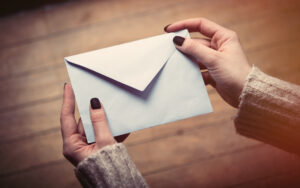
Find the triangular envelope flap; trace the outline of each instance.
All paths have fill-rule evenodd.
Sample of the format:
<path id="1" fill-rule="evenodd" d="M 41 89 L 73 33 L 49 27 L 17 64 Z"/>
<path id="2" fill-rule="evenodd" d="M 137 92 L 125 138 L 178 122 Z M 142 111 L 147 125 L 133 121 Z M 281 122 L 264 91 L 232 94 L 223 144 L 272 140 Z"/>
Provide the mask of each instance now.
<path id="1" fill-rule="evenodd" d="M 170 33 L 135 41 L 102 49 L 71 56 L 65 58 L 68 62 L 79 65 L 122 83 L 138 90 L 143 91 L 164 65 L 175 50 L 172 40 L 175 35 L 186 37 L 188 34 L 188 30 L 183 30 L 176 33 Z"/>

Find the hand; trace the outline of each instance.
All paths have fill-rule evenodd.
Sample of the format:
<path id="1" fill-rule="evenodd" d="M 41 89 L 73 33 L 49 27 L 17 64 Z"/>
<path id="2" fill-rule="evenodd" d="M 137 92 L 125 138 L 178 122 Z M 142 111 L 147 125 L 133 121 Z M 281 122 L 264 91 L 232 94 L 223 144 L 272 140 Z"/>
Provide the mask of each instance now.
<path id="1" fill-rule="evenodd" d="M 204 18 L 195 18 L 177 22 L 165 27 L 165 32 L 172 32 L 184 29 L 187 29 L 191 32 L 199 32 L 209 39 L 197 38 L 184 38 L 177 36 L 173 39 L 177 49 L 191 57 L 194 61 L 198 63 L 202 69 L 206 69 L 208 70 L 202 73 L 205 84 L 209 84 L 216 88 L 217 91 L 225 101 L 234 107 L 238 107 L 239 103 L 239 97 L 243 88 L 245 80 L 251 69 L 248 63 L 248 61 L 243 51 L 236 33 Z"/>
<path id="2" fill-rule="evenodd" d="M 115 144 L 117 141 L 120 142 L 124 141 L 128 136 L 129 134 L 122 135 L 114 138 L 111 133 L 106 119 L 105 112 L 101 104 L 97 98 L 93 98 L 91 101 L 90 113 L 92 122 L 94 129 L 96 142 L 92 144 L 87 144 L 82 122 L 80 118 L 77 124 L 74 116 L 75 106 L 75 101 L 73 92 L 72 88 L 70 84 L 65 84 L 64 89 L 63 103 L 61 113 L 61 119 L 60 117 L 61 125 L 61 129 L 63 141 L 63 155 L 75 166 L 81 161 L 87 157 L 94 152 L 108 145 Z"/>

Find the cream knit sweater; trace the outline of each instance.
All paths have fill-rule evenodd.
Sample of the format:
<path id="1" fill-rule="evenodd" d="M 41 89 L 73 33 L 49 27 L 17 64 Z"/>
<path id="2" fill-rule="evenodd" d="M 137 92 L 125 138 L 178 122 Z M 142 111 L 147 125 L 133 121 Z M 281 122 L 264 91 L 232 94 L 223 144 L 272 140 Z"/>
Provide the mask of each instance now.
<path id="1" fill-rule="evenodd" d="M 243 135 L 263 141 L 288 151 L 296 153 L 300 155 L 300 86 L 294 85 L 280 80 L 267 75 L 254 66 L 252 70 L 248 76 L 240 98 L 239 110 L 235 122 L 237 132 Z M 147 184 L 131 160 L 123 144 L 115 144 L 106 147 L 93 154 L 78 164 L 75 172 L 79 180 L 84 187 L 107 187 L 111 188 L 120 187 L 147 187 Z"/>
<path id="2" fill-rule="evenodd" d="M 254 66 L 247 79 L 240 98 L 239 110 L 236 118 L 235 119 L 235 124 L 237 132 L 245 136 L 253 138 L 297 154 L 300 155 L 300 86 L 289 83 L 267 75 Z"/>
<path id="3" fill-rule="evenodd" d="M 91 188 L 94 187 L 113 188 L 142 187 L 140 188 L 148 187 L 145 181 L 140 173 L 137 169 L 135 165 L 130 158 L 128 153 L 125 147 L 122 143 L 118 143 L 113 145 L 107 146 L 96 152 L 84 160 L 80 162 L 75 170 L 76 175 L 83 187 L 87 187 Z"/>

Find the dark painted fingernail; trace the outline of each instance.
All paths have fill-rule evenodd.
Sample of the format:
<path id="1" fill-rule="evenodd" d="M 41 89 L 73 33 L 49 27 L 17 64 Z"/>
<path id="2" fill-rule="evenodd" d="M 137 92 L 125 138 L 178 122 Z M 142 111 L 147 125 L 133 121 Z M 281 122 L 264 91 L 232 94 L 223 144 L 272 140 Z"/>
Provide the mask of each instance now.
<path id="1" fill-rule="evenodd" d="M 173 41 L 176 45 L 181 46 L 182 46 L 183 42 L 184 42 L 185 38 L 179 36 L 175 36 L 173 39 Z"/>
<path id="2" fill-rule="evenodd" d="M 64 86 L 64 90 L 67 83 L 65 81 Z"/>
<path id="3" fill-rule="evenodd" d="M 167 32 L 168 25 L 169 26 L 172 24 L 169 24 L 164 27 L 164 31 Z"/>
<path id="4" fill-rule="evenodd" d="M 101 109 L 101 104 L 98 98 L 92 98 L 90 101 L 92 109 Z"/>

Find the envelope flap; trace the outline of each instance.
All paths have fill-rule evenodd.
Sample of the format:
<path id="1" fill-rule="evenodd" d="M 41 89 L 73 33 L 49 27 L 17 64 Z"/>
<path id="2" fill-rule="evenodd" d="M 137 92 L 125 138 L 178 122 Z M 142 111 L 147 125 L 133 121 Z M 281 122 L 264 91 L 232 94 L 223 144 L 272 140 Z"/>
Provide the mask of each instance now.
<path id="1" fill-rule="evenodd" d="M 124 84 L 141 91 L 145 89 L 160 70 L 167 61 L 170 56 L 174 53 L 175 47 L 172 41 L 175 35 L 186 37 L 188 36 L 188 30 L 183 30 L 176 33 L 169 33 L 131 42 L 118 45 L 93 51 L 71 56 L 65 58 L 67 62 L 79 65 L 117 81 Z"/>

